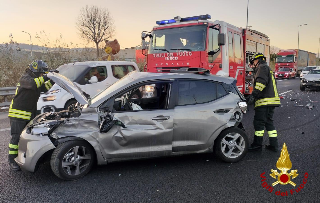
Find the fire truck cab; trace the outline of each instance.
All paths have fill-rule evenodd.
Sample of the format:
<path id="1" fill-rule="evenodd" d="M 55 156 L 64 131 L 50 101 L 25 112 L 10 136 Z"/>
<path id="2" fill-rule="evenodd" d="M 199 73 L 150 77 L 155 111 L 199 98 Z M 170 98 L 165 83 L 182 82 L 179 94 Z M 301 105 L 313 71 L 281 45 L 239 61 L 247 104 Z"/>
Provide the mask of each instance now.
<path id="1" fill-rule="evenodd" d="M 253 79 L 249 65 L 249 59 L 254 53 L 261 52 L 267 57 L 267 61 L 269 64 L 269 55 L 270 43 L 269 38 L 265 35 L 256 31 L 239 28 L 223 21 L 217 20 L 213 22 L 208 20 L 212 17 L 208 15 L 204 15 L 182 18 L 178 16 L 173 19 L 157 21 L 158 26 L 155 26 L 151 32 L 142 31 L 142 45 L 143 49 L 148 49 L 146 71 L 151 72 L 164 73 L 181 68 L 196 67 L 208 69 L 211 74 L 227 77 L 232 77 L 237 79 L 237 88 L 244 94 L 250 94 L 252 90 Z M 148 36 L 150 40 L 146 43 Z"/>

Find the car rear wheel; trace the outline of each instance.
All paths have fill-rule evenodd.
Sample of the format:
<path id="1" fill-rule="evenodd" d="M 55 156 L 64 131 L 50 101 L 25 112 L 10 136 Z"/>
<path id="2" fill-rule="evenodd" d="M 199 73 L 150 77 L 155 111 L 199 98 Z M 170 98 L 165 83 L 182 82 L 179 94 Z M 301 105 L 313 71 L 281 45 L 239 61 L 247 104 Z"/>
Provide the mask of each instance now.
<path id="1" fill-rule="evenodd" d="M 214 151 L 217 156 L 222 160 L 226 162 L 237 162 L 241 160 L 246 154 L 248 150 L 249 142 L 248 144 L 248 139 L 244 131 L 238 128 L 234 127 L 222 131 L 215 141 Z"/>
<path id="2" fill-rule="evenodd" d="M 92 147 L 87 143 L 83 141 L 69 141 L 58 145 L 58 146 L 54 151 L 51 157 L 50 165 L 52 170 L 56 176 L 62 179 L 67 180 L 74 180 L 82 177 L 86 175 L 91 169 L 93 165 L 95 159 L 95 155 Z"/>
<path id="3" fill-rule="evenodd" d="M 305 86 L 301 85 L 300 84 L 300 89 L 301 91 L 305 91 Z"/>
<path id="4" fill-rule="evenodd" d="M 65 106 L 65 110 L 68 110 L 70 106 L 74 105 L 78 102 L 77 101 L 72 99 L 73 100 L 70 100 L 67 102 Z"/>

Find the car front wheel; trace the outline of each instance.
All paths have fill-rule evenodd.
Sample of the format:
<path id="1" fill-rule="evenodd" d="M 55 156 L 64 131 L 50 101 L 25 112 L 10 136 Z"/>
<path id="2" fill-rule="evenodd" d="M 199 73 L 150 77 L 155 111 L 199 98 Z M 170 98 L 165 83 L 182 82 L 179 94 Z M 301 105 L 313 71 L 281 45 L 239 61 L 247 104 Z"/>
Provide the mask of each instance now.
<path id="1" fill-rule="evenodd" d="M 222 160 L 226 162 L 237 162 L 241 160 L 246 154 L 248 150 L 249 142 L 248 144 L 248 139 L 244 131 L 238 128 L 234 127 L 232 127 L 221 132 L 220 134 L 215 141 L 215 143 L 214 150 L 216 155 Z"/>
<path id="2" fill-rule="evenodd" d="M 91 169 L 93 165 L 95 158 L 94 152 L 92 147 L 87 143 L 83 141 L 69 141 L 58 145 L 58 146 L 54 151 L 51 157 L 50 165 L 52 170 L 56 176 L 62 179 L 67 180 L 74 180 L 82 177 L 86 175 Z"/>

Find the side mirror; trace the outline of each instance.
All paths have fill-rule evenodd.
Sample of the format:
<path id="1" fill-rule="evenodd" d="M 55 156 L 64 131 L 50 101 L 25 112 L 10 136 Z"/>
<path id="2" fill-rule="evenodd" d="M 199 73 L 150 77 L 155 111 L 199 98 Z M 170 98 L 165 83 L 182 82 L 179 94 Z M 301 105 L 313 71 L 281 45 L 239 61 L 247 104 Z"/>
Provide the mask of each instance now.
<path id="1" fill-rule="evenodd" d="M 243 101 L 239 101 L 241 102 L 238 102 L 238 105 L 242 112 L 245 113 L 246 113 L 247 109 L 247 103 Z"/>
<path id="2" fill-rule="evenodd" d="M 143 31 L 141 34 L 141 39 L 144 40 L 147 36 L 147 31 Z"/>
<path id="3" fill-rule="evenodd" d="M 97 83 L 98 82 L 98 78 L 96 76 L 92 76 L 89 81 L 91 83 Z"/>
<path id="4" fill-rule="evenodd" d="M 150 44 L 143 39 L 142 42 L 142 47 L 141 45 L 142 49 L 143 50 L 148 49 L 148 45 Z"/>
<path id="5" fill-rule="evenodd" d="M 219 34 L 218 35 L 218 45 L 220 46 L 225 45 L 225 34 L 221 33 Z"/>

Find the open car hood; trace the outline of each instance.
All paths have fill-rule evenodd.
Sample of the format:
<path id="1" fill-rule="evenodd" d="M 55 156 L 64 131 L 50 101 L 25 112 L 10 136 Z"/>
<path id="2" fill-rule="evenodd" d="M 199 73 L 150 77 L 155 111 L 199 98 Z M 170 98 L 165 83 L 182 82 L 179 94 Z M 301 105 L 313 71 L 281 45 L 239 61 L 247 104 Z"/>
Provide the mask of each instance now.
<path id="1" fill-rule="evenodd" d="M 84 92 L 73 82 L 64 76 L 58 73 L 50 72 L 47 74 L 48 78 L 49 78 L 62 88 L 74 96 L 77 101 L 82 105 L 85 105 L 89 103 L 88 98 L 84 96 Z"/>

